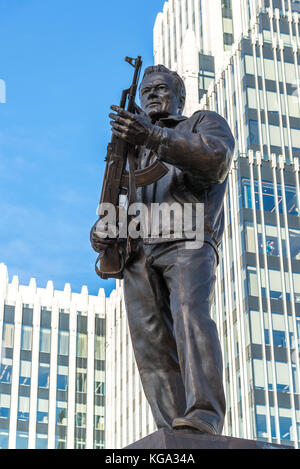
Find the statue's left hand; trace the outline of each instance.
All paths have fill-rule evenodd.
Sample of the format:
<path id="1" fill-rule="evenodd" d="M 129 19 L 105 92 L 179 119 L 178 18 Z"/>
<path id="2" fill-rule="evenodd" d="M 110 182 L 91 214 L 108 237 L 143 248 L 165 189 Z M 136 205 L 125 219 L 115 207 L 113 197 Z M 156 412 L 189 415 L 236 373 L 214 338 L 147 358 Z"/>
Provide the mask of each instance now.
<path id="1" fill-rule="evenodd" d="M 114 135 L 127 141 L 128 143 L 136 145 L 142 145 L 146 143 L 153 130 L 153 125 L 148 118 L 144 115 L 133 114 L 117 106 L 114 105 L 110 108 L 118 114 L 110 113 L 109 116 L 112 119 L 110 123 L 112 126 L 112 131 Z"/>

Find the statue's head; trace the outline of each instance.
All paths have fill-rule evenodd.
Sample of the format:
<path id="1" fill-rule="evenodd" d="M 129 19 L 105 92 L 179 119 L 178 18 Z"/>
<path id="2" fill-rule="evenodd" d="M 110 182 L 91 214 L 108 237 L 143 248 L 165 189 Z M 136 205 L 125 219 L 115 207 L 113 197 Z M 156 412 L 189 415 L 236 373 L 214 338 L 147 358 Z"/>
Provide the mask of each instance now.
<path id="1" fill-rule="evenodd" d="M 139 90 L 141 106 L 153 123 L 154 122 L 163 117 L 167 117 L 169 115 L 181 115 L 184 107 L 186 94 L 185 86 L 183 81 L 179 75 L 162 65 L 157 65 L 146 68 Z"/>

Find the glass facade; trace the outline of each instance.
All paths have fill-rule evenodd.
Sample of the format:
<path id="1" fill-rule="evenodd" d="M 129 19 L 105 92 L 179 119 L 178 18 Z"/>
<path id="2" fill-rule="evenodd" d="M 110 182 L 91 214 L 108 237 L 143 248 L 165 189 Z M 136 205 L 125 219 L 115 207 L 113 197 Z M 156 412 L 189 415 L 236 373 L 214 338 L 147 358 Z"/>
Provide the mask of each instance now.
<path id="1" fill-rule="evenodd" d="M 201 22 L 201 39 L 196 38 L 196 46 L 201 55 L 201 45 L 206 44 L 214 58 L 214 73 L 213 84 L 199 79 L 199 90 L 206 88 L 206 92 L 199 92 L 200 104 L 196 103 L 193 110 L 204 109 L 216 111 L 228 121 L 236 141 L 235 157 L 229 176 L 228 190 L 225 199 L 225 230 L 221 249 L 212 314 L 218 326 L 224 360 L 224 377 L 227 405 L 224 433 L 232 436 L 269 441 L 299 447 L 300 407 L 300 369 L 299 365 L 300 335 L 300 194 L 299 171 L 300 145 L 300 67 L 299 2 L 288 0 L 257 0 L 241 2 L 202 0 L 198 9 L 206 20 Z M 154 52 L 156 63 L 161 63 L 159 41 L 155 40 Z M 187 94 L 195 95 L 192 81 L 187 79 Z M 184 78 L 184 70 L 179 62 L 172 65 Z M 212 32 L 209 27 L 212 13 L 217 23 Z M 199 75 L 204 74 L 201 59 L 199 57 Z M 156 25 L 163 18 L 158 15 Z M 178 48 L 177 57 L 183 50 Z M 169 0 L 170 9 L 173 2 Z"/>

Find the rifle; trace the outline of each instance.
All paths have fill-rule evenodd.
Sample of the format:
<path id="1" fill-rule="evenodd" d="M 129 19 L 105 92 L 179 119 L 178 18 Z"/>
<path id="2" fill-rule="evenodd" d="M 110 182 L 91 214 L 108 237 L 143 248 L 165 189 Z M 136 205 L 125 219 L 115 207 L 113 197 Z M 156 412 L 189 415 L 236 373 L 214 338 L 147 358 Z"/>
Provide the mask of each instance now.
<path id="1" fill-rule="evenodd" d="M 162 178 L 168 171 L 168 167 L 158 160 L 151 165 L 143 169 L 135 170 L 135 146 L 129 144 L 122 139 L 113 134 L 110 142 L 107 148 L 106 165 L 101 194 L 100 204 L 113 204 L 116 210 L 116 221 L 117 227 L 119 220 L 119 199 L 120 195 L 127 195 L 129 205 L 135 200 L 136 188 L 151 184 Z M 95 264 L 95 270 L 98 276 L 104 279 L 113 278 L 122 279 L 126 253 L 130 254 L 131 246 L 129 237 L 128 237 L 126 249 L 117 238 L 114 243 L 108 245 L 104 253 L 100 253 Z M 140 113 L 141 111 L 135 103 L 136 93 L 142 65 L 142 61 L 140 55 L 135 59 L 126 56 L 124 60 L 134 67 L 134 73 L 132 82 L 130 88 L 123 90 L 121 100 L 120 107 L 125 110 L 127 104 L 127 111 L 133 113 Z M 129 172 L 126 170 L 128 161 Z M 99 262 L 99 269 L 97 265 Z"/>

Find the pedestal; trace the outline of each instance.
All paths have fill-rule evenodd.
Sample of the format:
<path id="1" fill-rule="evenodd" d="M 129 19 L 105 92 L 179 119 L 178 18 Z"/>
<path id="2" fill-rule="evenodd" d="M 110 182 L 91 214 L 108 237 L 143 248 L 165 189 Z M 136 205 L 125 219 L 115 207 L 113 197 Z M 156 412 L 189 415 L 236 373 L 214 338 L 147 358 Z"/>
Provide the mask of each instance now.
<path id="1" fill-rule="evenodd" d="M 293 449 L 289 446 L 286 446 L 265 442 L 236 438 L 218 435 L 214 436 L 208 435 L 203 435 L 195 433 L 187 433 L 179 431 L 173 431 L 165 429 L 161 429 L 123 449 L 129 450 L 134 449 L 205 449 Z"/>

